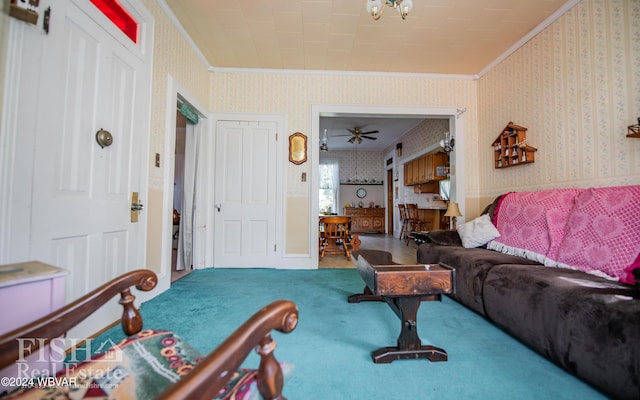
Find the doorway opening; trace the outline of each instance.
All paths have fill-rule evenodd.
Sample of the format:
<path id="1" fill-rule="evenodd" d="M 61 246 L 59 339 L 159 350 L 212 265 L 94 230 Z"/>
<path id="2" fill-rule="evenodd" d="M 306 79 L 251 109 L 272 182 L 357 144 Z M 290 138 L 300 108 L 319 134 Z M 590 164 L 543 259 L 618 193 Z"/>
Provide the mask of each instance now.
<path id="1" fill-rule="evenodd" d="M 391 169 L 387 169 L 386 176 L 386 194 L 387 198 L 386 201 L 388 205 L 394 205 L 393 185 L 393 181 L 394 171 L 391 167 Z M 387 212 L 387 234 L 393 236 L 394 232 L 394 216 L 393 207 L 389 207 L 389 209 Z"/>
<path id="2" fill-rule="evenodd" d="M 464 154 L 465 149 L 464 132 L 465 108 L 449 107 L 405 107 L 324 105 L 312 105 L 312 130 L 311 143 L 319 143 L 323 129 L 327 129 L 323 121 L 329 119 L 334 120 L 351 118 L 357 120 L 368 119 L 394 119 L 398 121 L 416 119 L 425 120 L 444 120 L 448 122 L 449 131 L 456 140 L 456 149 L 449 156 L 451 176 L 451 196 L 464 208 L 465 199 L 464 174 L 456 174 L 452 171 L 465 171 L 464 158 L 456 156 Z M 384 191 L 384 206 L 389 213 L 395 213 L 395 201 L 404 201 L 401 194 L 397 192 L 395 179 L 399 177 L 399 182 L 403 182 L 403 164 L 408 161 L 410 156 L 418 156 L 436 151 L 440 148 L 439 143 L 427 143 L 420 153 L 409 154 L 396 160 L 392 169 L 392 176 L 387 176 L 385 171 L 386 184 L 393 187 L 391 193 Z M 320 146 L 313 146 L 312 151 L 312 170 L 318 171 L 317 161 L 320 157 Z M 363 140 L 362 144 L 370 144 L 383 141 L 382 129 L 367 127 L 381 132 L 372 140 Z M 311 210 L 319 210 L 318 196 L 311 196 Z M 319 187 L 319 175 L 312 175 L 311 187 L 315 188 Z M 317 240 L 317 232 L 311 231 L 311 247 Z M 311 256 L 316 264 L 318 259 L 316 251 L 311 250 Z M 387 222 L 387 232 L 394 233 L 394 227 Z M 329 137 L 328 149 L 332 150 L 331 137 Z M 397 224 L 398 214 L 392 216 Z M 350 143 L 351 138 L 347 136 L 345 140 Z M 402 184 L 398 184 L 400 190 Z"/>
<path id="3" fill-rule="evenodd" d="M 162 272 L 159 276 L 159 287 L 165 289 L 170 287 L 173 271 L 180 270 L 181 265 L 188 266 L 187 270 L 199 269 L 214 266 L 206 243 L 212 243 L 213 211 L 213 203 L 207 198 L 212 180 L 209 155 L 213 154 L 210 126 L 204 107 L 200 104 L 175 80 L 169 75 L 168 89 L 165 106 L 164 163 L 160 155 L 156 154 L 155 166 L 162 169 L 162 204 L 161 217 L 162 221 L 160 263 Z M 182 153 L 182 146 L 177 144 L 182 130 L 184 134 L 184 174 L 176 173 L 176 153 Z M 174 203 L 174 193 L 178 177 L 183 175 L 184 187 L 177 190 L 182 193 L 182 211 Z M 178 250 L 174 257 L 174 207 L 181 215 L 177 221 L 178 231 Z M 181 242 L 185 242 L 182 255 L 180 247 Z"/>

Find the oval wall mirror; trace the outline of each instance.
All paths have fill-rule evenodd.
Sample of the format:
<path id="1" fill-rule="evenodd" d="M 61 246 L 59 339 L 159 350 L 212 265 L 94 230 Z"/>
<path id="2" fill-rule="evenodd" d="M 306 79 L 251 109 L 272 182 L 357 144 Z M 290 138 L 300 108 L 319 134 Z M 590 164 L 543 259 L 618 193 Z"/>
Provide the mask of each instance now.
<path id="1" fill-rule="evenodd" d="M 297 132 L 289 136 L 289 161 L 297 165 L 304 163 L 307 159 L 307 137 L 303 133 Z"/>

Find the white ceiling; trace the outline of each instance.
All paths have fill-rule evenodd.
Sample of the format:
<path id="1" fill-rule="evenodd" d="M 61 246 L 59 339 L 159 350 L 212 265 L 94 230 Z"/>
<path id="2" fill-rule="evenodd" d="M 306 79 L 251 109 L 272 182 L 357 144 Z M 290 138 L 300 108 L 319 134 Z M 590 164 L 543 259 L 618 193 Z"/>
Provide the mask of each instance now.
<path id="1" fill-rule="evenodd" d="M 413 0 L 413 9 L 405 21 L 393 8 L 387 8 L 377 22 L 365 11 L 366 0 L 164 0 L 213 70 L 238 69 L 261 69 L 395 73 L 439 74 L 475 76 L 481 75 L 495 63 L 522 44 L 533 34 L 569 8 L 579 0 Z M 392 134 L 415 125 L 416 120 L 402 121 L 372 121 L 351 119 L 324 121 L 332 136 L 348 126 L 381 131 L 375 143 L 382 148 Z"/>
<path id="2" fill-rule="evenodd" d="M 330 150 L 355 150 L 356 144 L 347 142 L 352 136 L 348 129 L 353 129 L 357 127 L 366 132 L 378 130 L 378 133 L 366 135 L 376 139 L 362 139 L 362 143 L 356 145 L 358 150 L 381 150 L 392 144 L 395 140 L 403 135 L 422 122 L 425 118 L 419 118 L 407 116 L 389 116 L 359 115 L 340 114 L 329 117 L 325 117 L 321 116 L 319 125 L 321 137 L 324 129 L 327 129 L 328 137 L 328 146 Z"/>
<path id="3" fill-rule="evenodd" d="M 413 9 L 405 21 L 391 8 L 387 8 L 377 22 L 365 11 L 366 0 L 228 0 L 224 1 L 186 0 L 164 0 L 212 67 L 217 68 L 246 68 L 424 73 L 476 75 L 556 12 L 576 1 L 562 0 L 413 0 Z"/>

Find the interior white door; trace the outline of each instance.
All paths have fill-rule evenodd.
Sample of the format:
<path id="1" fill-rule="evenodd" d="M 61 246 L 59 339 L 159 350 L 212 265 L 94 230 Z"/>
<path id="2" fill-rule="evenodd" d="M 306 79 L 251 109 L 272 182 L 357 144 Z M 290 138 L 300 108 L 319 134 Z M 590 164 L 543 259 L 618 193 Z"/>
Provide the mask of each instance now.
<path id="1" fill-rule="evenodd" d="M 218 121 L 216 125 L 216 145 L 215 212 L 215 267 L 275 267 L 276 257 L 276 228 L 275 224 L 276 212 L 276 123 L 267 121 L 254 122 L 246 121 Z"/>
<path id="2" fill-rule="evenodd" d="M 144 267 L 145 237 L 145 220 L 143 212 L 138 223 L 132 223 L 130 216 L 131 193 L 140 192 L 142 203 L 146 192 L 141 166 L 146 158 L 144 148 L 148 131 L 148 79 L 144 58 L 122 45 L 104 25 L 103 17 L 90 2 L 57 1 L 51 15 L 51 30 L 48 37 L 41 72 L 44 77 L 37 106 L 38 124 L 35 146 L 31 253 L 34 258 L 65 268 L 70 272 L 66 280 L 66 300 L 75 299 L 109 279 L 132 269 Z M 102 128 L 113 135 L 113 144 L 103 148 L 96 142 L 96 132 Z"/>

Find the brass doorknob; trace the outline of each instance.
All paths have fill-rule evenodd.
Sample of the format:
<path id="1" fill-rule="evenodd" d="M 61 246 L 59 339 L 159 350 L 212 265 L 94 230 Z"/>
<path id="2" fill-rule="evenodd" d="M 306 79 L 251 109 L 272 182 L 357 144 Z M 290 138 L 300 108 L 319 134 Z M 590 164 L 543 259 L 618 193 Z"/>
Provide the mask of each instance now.
<path id="1" fill-rule="evenodd" d="M 98 143 L 101 147 L 102 148 L 110 146 L 113 142 L 113 138 L 112 134 L 108 131 L 101 129 L 96 133 L 96 139 Z"/>

